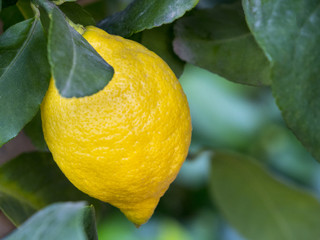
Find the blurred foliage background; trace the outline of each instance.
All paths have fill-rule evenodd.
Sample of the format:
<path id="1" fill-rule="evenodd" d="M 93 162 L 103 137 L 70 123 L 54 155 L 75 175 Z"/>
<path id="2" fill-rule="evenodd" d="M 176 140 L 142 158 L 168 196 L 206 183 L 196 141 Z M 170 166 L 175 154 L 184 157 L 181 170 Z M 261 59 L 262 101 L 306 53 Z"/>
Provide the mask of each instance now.
<path id="1" fill-rule="evenodd" d="M 216 150 L 230 150 L 252 157 L 277 179 L 285 183 L 300 189 L 306 189 L 319 199 L 320 193 L 320 166 L 302 146 L 283 121 L 269 87 L 253 87 L 234 83 L 208 71 L 187 63 L 183 68 L 177 70 L 183 72 L 179 80 L 187 96 L 191 112 L 193 128 L 193 135 L 189 155 L 178 176 L 168 191 L 161 199 L 159 205 L 150 221 L 138 229 L 121 214 L 119 210 L 108 205 L 100 206 L 97 210 L 97 223 L 99 239 L 104 240 L 120 239 L 125 240 L 145 240 L 149 239 L 164 240 L 187 240 L 191 239 L 210 240 L 245 240 L 227 221 L 210 193 L 211 182 L 210 173 L 212 162 L 212 156 Z M 109 15 L 124 9 L 132 1 L 128 0 L 99 0 L 95 1 L 81 0 L 79 3 L 98 21 Z M 221 2 L 229 3 L 233 0 L 200 0 L 197 9 L 210 8 Z M 10 19 L 12 23 L 24 19 L 19 14 L 18 6 L 11 6 L 17 10 L 17 15 L 10 15 L 8 10 L 1 12 L 1 19 L 5 20 Z M 137 34 L 131 38 L 141 40 L 141 36 Z M 250 212 L 251 208 L 243 205 L 245 211 Z"/>

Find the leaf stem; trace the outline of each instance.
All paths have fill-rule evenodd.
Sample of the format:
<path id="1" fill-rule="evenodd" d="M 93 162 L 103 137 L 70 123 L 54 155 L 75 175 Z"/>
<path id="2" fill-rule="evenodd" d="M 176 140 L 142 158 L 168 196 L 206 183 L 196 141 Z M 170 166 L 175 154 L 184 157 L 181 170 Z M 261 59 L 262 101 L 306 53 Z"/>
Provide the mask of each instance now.
<path id="1" fill-rule="evenodd" d="M 40 12 L 38 8 L 31 2 L 31 7 L 34 13 L 35 17 L 35 18 L 40 19 Z"/>
<path id="2" fill-rule="evenodd" d="M 82 35 L 83 35 L 86 30 L 86 29 L 83 25 L 79 24 L 76 24 L 69 19 L 69 18 L 65 16 L 66 20 L 70 26 L 76 30 L 76 31 Z"/>
<path id="3" fill-rule="evenodd" d="M 53 9 L 56 9 L 61 12 L 61 10 L 55 5 L 60 4 L 64 1 L 55 1 L 51 2 L 47 0 L 32 0 L 33 9 L 34 8 L 36 8 L 35 12 L 38 12 L 40 16 L 39 10 L 39 6 L 45 9 L 49 17 L 50 18 L 51 18 L 50 16 L 52 13 Z M 64 16 L 67 23 L 79 33 L 82 35 L 86 30 L 84 26 L 80 24 L 76 24 L 69 19 L 64 13 L 62 13 Z"/>

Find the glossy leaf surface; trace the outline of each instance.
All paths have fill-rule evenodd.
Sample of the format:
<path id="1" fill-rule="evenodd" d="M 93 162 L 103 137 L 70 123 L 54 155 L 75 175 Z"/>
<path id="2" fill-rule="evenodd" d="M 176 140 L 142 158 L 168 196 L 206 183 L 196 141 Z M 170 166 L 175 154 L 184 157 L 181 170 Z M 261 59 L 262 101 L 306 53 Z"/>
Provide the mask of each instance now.
<path id="1" fill-rule="evenodd" d="M 160 1 L 154 0 L 136 0 L 129 5 L 126 9 L 111 16 L 105 19 L 98 23 L 98 27 L 99 27 L 107 31 L 108 33 L 125 37 L 128 37 L 135 33 L 151 28 L 160 26 L 164 24 L 170 23 L 184 15 L 188 11 L 192 9 L 198 2 L 198 0 L 164 0 Z"/>
<path id="2" fill-rule="evenodd" d="M 68 202 L 66 203 L 59 203 L 53 204 L 35 214 L 21 226 L 8 236 L 4 240 L 44 240 L 42 239 L 51 240 L 61 239 L 76 240 L 97 240 L 96 228 L 87 228 L 88 225 L 92 225 L 94 211 L 93 207 L 86 207 L 84 202 Z"/>
<path id="3" fill-rule="evenodd" d="M 218 5 L 211 9 L 194 11 L 192 14 L 177 21 L 175 25 L 175 30 L 174 51 L 181 59 L 206 69 L 220 75 L 225 78 L 232 81 L 252 85 L 270 85 L 270 64 L 261 48 L 256 43 L 246 24 L 242 8 L 238 3 L 232 5 Z"/>
<path id="4" fill-rule="evenodd" d="M 29 19 L 13 26 L 0 36 L 0 92 L 0 146 L 16 136 L 19 132 L 34 116 L 37 112 L 48 87 L 50 76 L 50 68 L 47 60 L 45 38 L 39 19 Z"/>
<path id="5" fill-rule="evenodd" d="M 67 98 L 76 97 L 82 97 L 91 95 L 103 89 L 112 78 L 113 76 L 114 70 L 74 28 L 69 25 L 62 12 L 52 3 L 46 0 L 36 0 L 40 7 L 42 16 L 48 33 L 48 57 L 54 79 L 59 92 L 62 96 Z"/>
<path id="6" fill-rule="evenodd" d="M 60 10 L 72 21 L 77 24 L 80 24 L 84 26 L 95 25 L 95 21 L 89 13 L 82 8 L 79 4 L 71 2 L 67 2 L 59 6 Z"/>
<path id="7" fill-rule="evenodd" d="M 296 1 L 286 0 L 282 1 L 272 0 L 267 1 L 257 0 L 244 0 L 243 3 L 248 23 L 252 32 L 260 45 L 272 61 L 274 65 L 272 90 L 282 114 L 290 129 L 294 132 L 297 137 L 319 162 L 320 160 L 320 125 L 318 124 L 320 120 L 320 93 L 319 95 L 320 83 L 319 79 L 320 73 L 319 63 L 320 61 L 320 50 L 319 46 L 320 38 L 320 0 L 314 0 Z"/>

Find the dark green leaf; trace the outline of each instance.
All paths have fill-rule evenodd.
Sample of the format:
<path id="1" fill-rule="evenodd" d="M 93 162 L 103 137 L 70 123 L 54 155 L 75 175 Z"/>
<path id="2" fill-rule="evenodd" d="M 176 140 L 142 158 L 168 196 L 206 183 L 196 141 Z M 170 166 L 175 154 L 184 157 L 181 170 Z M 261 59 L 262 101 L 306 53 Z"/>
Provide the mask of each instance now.
<path id="1" fill-rule="evenodd" d="M 289 127 L 309 151 L 320 161 L 320 127 L 319 123 L 320 119 L 320 96 L 319 92 L 320 84 L 320 70 L 319 66 L 320 58 L 320 50 L 319 46 L 320 38 L 320 0 L 314 0 L 297 1 L 285 0 L 281 1 L 275 0 L 264 1 L 258 0 L 245 0 L 243 1 L 248 23 L 258 42 L 268 55 L 274 64 L 272 89 L 278 105 Z"/>
<path id="2" fill-rule="evenodd" d="M 13 26 L 4 33 L 0 38 L 0 107 L 0 146 L 16 136 L 19 132 L 34 116 L 37 112 L 48 87 L 50 76 L 50 70 L 46 54 L 46 41 L 39 19 L 30 19 Z"/>
<path id="3" fill-rule="evenodd" d="M 26 19 L 34 17 L 34 13 L 31 7 L 31 3 L 30 0 L 18 0 L 18 2 L 16 4 L 18 8 L 24 17 Z"/>
<path id="4" fill-rule="evenodd" d="M 135 34 L 134 34 L 127 38 L 128 39 L 135 41 L 139 43 L 141 43 L 142 37 L 142 33 L 144 32 L 139 32 Z M 147 29 L 146 31 L 148 31 Z"/>
<path id="5" fill-rule="evenodd" d="M 87 5 L 83 6 L 84 9 L 93 17 L 95 21 L 99 21 L 103 19 L 104 18 L 109 15 L 108 13 L 108 9 L 106 6 L 109 1 L 108 2 L 101 0 L 97 1 L 95 1 Z"/>
<path id="6" fill-rule="evenodd" d="M 175 32 L 174 49 L 180 58 L 186 61 L 216 73 L 229 80 L 236 82 L 252 85 L 270 85 L 270 64 L 262 50 L 255 41 L 246 24 L 242 8 L 240 4 L 232 5 L 219 5 L 210 10 L 202 10 L 194 11 L 192 14 L 177 21 L 175 25 Z"/>
<path id="7" fill-rule="evenodd" d="M 200 0 L 197 6 L 197 8 L 203 9 L 204 8 L 212 8 L 218 4 L 227 4 L 232 3 L 236 1 L 239 1 L 237 0 Z"/>
<path id="8" fill-rule="evenodd" d="M 44 240 L 42 239 L 51 240 L 63 239 L 68 240 L 97 240 L 96 227 L 88 229 L 86 227 L 87 224 L 96 225 L 91 215 L 95 213 L 93 207 L 86 207 L 84 202 L 68 202 L 66 203 L 59 203 L 53 204 L 38 212 L 25 222 L 22 226 L 17 229 L 7 237 L 4 240 Z M 86 231 L 90 230 L 90 232 Z"/>
<path id="9" fill-rule="evenodd" d="M 57 5 L 59 5 L 70 2 L 75 2 L 78 0 L 50 0 L 53 2 Z"/>
<path id="10" fill-rule="evenodd" d="M 141 44 L 142 44 L 160 56 L 163 60 L 167 62 L 167 63 L 175 73 L 178 78 L 183 72 L 184 62 L 179 59 L 175 54 L 172 46 L 173 36 L 172 25 L 163 25 L 163 26 L 142 32 Z"/>
<path id="11" fill-rule="evenodd" d="M 0 187 L 0 209 L 16 227 L 20 225 L 30 216 L 36 212 L 37 208 L 31 205 L 30 202 L 24 200 L 11 195 L 11 193 L 7 194 L 4 189 Z"/>
<path id="12" fill-rule="evenodd" d="M 252 160 L 240 155 L 228 153 L 216 153 L 213 158 L 212 164 L 211 181 L 211 186 L 212 194 L 219 208 L 230 223 L 241 233 L 249 239 L 256 240 L 311 240 L 318 239 L 320 232 L 319 226 L 320 222 L 320 203 L 312 196 L 307 193 L 284 184 L 274 178 L 270 175 Z"/>
<path id="13" fill-rule="evenodd" d="M 92 199 L 78 190 L 70 183 L 57 166 L 53 160 L 50 153 L 43 153 L 36 152 L 32 153 L 26 153 L 6 163 L 0 167 L 0 209 L 17 225 L 21 224 L 26 218 L 30 217 L 30 213 L 52 203 L 60 201 L 69 201 L 86 200 L 92 202 Z M 23 211 L 20 209 L 26 209 Z"/>
<path id="14" fill-rule="evenodd" d="M 38 111 L 38 112 L 34 118 L 25 126 L 23 130 L 25 134 L 29 137 L 32 143 L 38 150 L 43 151 L 48 151 L 48 148 L 45 141 L 42 128 L 42 124 L 40 111 Z"/>
<path id="15" fill-rule="evenodd" d="M 25 20 L 23 16 L 16 5 L 14 5 L 4 9 L 3 8 L 0 14 L 0 19 L 2 20 L 3 24 L 3 29 L 4 31 L 10 27 L 24 20 Z"/>
<path id="16" fill-rule="evenodd" d="M 98 240 L 98 235 L 97 231 L 96 222 L 95 208 L 91 205 L 91 206 L 86 208 L 84 213 L 84 217 L 83 221 L 84 229 L 86 233 L 87 237 L 88 240 Z"/>
<path id="17" fill-rule="evenodd" d="M 65 3 L 59 6 L 60 10 L 72 21 L 77 24 L 80 24 L 86 26 L 91 25 L 95 25 L 95 21 L 90 14 L 86 11 L 78 4 L 69 2 L 70 3 Z"/>
<path id="18" fill-rule="evenodd" d="M 107 16 L 111 15 L 117 12 L 121 11 L 126 8 L 128 4 L 129 4 L 133 1 L 131 0 L 120 0 L 114 1 L 96 0 L 98 1 L 88 2 L 88 4 L 84 6 L 84 9 L 90 13 L 94 18 L 97 22 L 103 19 Z"/>
<path id="19" fill-rule="evenodd" d="M 4 0 L 2 4 L 2 8 L 4 8 L 8 7 L 12 5 L 15 5 L 17 1 L 18 0 Z"/>
<path id="20" fill-rule="evenodd" d="M 198 0 L 164 0 L 160 1 L 154 0 L 136 0 L 129 5 L 126 9 L 111 16 L 99 22 L 97 26 L 105 30 L 110 34 L 119 35 L 124 37 L 128 37 L 135 33 L 148 29 L 160 26 L 167 23 L 170 23 L 184 15 L 186 11 L 191 10 L 198 2 Z"/>
<path id="21" fill-rule="evenodd" d="M 52 3 L 46 0 L 41 1 L 37 0 L 36 3 L 40 5 L 43 10 L 41 13 L 45 11 L 50 20 L 50 25 L 48 33 L 48 56 L 55 83 L 61 95 L 68 98 L 75 97 L 82 97 L 94 94 L 104 88 L 113 76 L 114 70 L 94 49 L 75 29 L 68 24 L 62 12 Z M 44 21 L 45 24 L 49 22 Z"/>

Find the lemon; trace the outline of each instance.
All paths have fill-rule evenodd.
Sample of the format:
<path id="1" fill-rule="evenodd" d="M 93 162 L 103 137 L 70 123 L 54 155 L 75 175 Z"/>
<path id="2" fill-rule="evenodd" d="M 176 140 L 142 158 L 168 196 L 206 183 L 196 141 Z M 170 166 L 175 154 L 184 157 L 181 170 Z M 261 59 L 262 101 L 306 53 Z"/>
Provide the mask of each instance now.
<path id="1" fill-rule="evenodd" d="M 95 49 L 115 70 L 113 78 L 105 88 L 92 96 L 80 98 L 65 98 L 60 96 L 55 86 L 54 79 L 51 79 L 50 85 L 41 107 L 42 122 L 45 139 L 55 161 L 66 176 L 77 188 L 91 196 L 106 202 L 120 209 L 126 216 L 130 220 L 137 225 L 145 224 L 152 215 L 161 197 L 175 178 L 187 155 L 191 137 L 191 121 L 189 109 L 186 97 L 175 75 L 164 61 L 158 56 L 141 45 L 133 41 L 109 34 L 100 29 L 89 26 L 83 36 Z"/>

